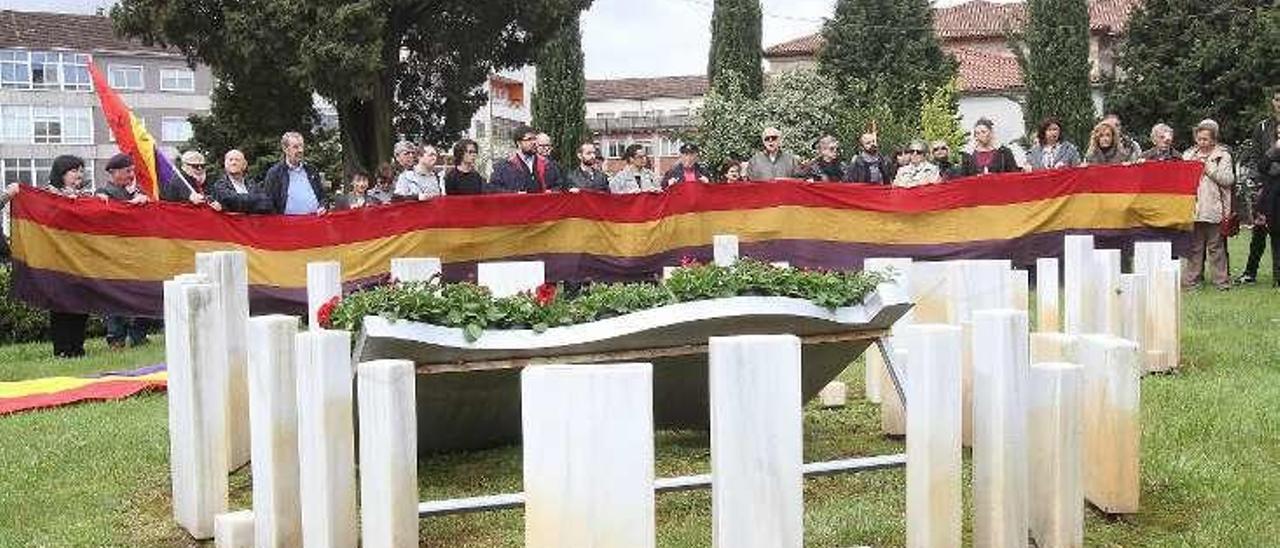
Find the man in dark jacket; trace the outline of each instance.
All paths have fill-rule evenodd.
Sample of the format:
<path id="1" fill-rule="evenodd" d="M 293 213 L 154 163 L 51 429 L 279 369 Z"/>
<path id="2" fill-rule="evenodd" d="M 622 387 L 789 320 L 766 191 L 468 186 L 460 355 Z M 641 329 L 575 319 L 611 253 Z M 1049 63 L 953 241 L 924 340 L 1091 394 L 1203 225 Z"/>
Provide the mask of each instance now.
<path id="1" fill-rule="evenodd" d="M 582 190 L 587 190 L 608 193 L 609 189 L 608 177 L 598 166 L 599 159 L 597 147 L 594 143 L 588 142 L 580 145 L 577 154 L 579 166 L 564 173 L 562 189 L 571 192 Z"/>
<path id="2" fill-rule="evenodd" d="M 109 176 L 108 181 L 98 186 L 96 193 L 107 200 L 123 202 L 133 205 L 147 204 L 151 200 L 136 184 L 134 162 L 129 155 L 121 153 L 112 157 L 105 166 Z M 106 340 L 109 346 L 114 349 L 124 348 L 126 342 L 131 346 L 140 346 L 147 343 L 147 324 L 144 318 L 129 317 L 114 315 L 105 316 Z"/>
<path id="3" fill-rule="evenodd" d="M 508 158 L 495 161 L 491 178 L 486 192 L 498 194 L 507 193 L 543 193 L 549 188 L 547 182 L 547 160 L 536 153 L 537 131 L 531 127 L 523 125 L 516 128 L 512 138 L 518 150 Z"/>
<path id="4" fill-rule="evenodd" d="M 869 132 L 864 134 L 859 138 L 860 151 L 849 164 L 845 174 L 845 181 L 888 185 L 892 183 L 896 174 L 897 166 L 894 159 L 887 158 L 879 154 L 877 135 Z"/>
<path id="5" fill-rule="evenodd" d="M 234 149 L 224 154 L 224 173 L 210 187 L 210 199 L 215 203 L 221 205 L 223 211 L 241 213 L 274 213 L 273 202 L 260 185 L 249 179 L 246 173 L 247 162 L 242 152 Z"/>
<path id="6" fill-rule="evenodd" d="M 811 182 L 839 182 L 843 181 L 847 167 L 839 158 L 839 141 L 832 136 L 826 135 L 817 141 L 814 146 L 816 154 L 816 158 L 805 166 L 804 171 L 805 179 Z"/>
<path id="7" fill-rule="evenodd" d="M 680 147 L 681 160 L 670 168 L 663 177 L 662 183 L 664 188 L 683 182 L 692 182 L 711 183 L 712 175 L 709 169 L 700 162 L 700 149 L 696 144 L 686 143 Z"/>
<path id="8" fill-rule="evenodd" d="M 301 134 L 292 131 L 284 134 L 281 140 L 283 159 L 269 169 L 263 179 L 266 192 L 272 202 L 274 212 L 289 215 L 323 214 L 326 210 L 328 196 L 316 169 L 303 161 L 304 149 L 304 140 Z"/>
<path id="9" fill-rule="evenodd" d="M 189 150 L 180 156 L 180 167 L 178 173 L 167 182 L 161 185 L 159 196 L 162 201 L 171 202 L 189 202 L 197 205 L 209 203 L 208 194 L 210 190 L 206 184 L 206 164 L 204 156 L 199 151 Z M 210 204 L 215 210 L 219 210 L 219 205 L 215 203 Z"/>
<path id="10" fill-rule="evenodd" d="M 1280 213 L 1280 135 L 1280 87 L 1270 93 L 1271 115 L 1256 125 L 1252 136 L 1255 173 L 1260 187 L 1254 201 L 1254 223 L 1251 231 L 1250 252 L 1245 270 L 1237 279 L 1237 283 L 1255 283 L 1258 268 L 1265 249 L 1267 236 L 1272 238 L 1273 283 L 1280 287 L 1280 244 L 1275 237 L 1280 233 L 1280 223 L 1277 217 Z"/>

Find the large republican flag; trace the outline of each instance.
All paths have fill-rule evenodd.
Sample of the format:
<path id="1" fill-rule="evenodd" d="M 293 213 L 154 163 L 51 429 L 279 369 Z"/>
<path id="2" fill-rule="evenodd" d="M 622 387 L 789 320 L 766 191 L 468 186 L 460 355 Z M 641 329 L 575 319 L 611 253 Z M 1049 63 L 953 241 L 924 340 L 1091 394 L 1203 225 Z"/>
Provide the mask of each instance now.
<path id="1" fill-rule="evenodd" d="M 136 180 L 139 186 L 151 199 L 158 198 L 159 189 L 175 177 L 176 173 L 172 163 L 156 145 L 156 140 L 148 133 L 142 120 L 135 116 L 122 99 L 110 86 L 107 79 L 91 58 L 88 68 L 106 120 L 112 132 L 120 151 L 131 156 L 135 166 Z"/>

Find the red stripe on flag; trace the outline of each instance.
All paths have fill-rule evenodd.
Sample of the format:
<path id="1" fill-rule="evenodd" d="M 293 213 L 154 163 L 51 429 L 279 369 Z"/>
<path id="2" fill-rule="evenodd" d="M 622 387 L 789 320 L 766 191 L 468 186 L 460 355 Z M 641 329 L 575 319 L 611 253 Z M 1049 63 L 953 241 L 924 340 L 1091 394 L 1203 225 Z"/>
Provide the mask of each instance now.
<path id="1" fill-rule="evenodd" d="M 123 399 L 148 390 L 163 390 L 166 386 L 165 381 L 142 381 L 123 380 L 98 382 L 75 389 L 43 394 L 10 398 L 0 398 L 0 416 L 17 412 L 56 407 L 84 401 L 102 401 Z"/>
<path id="2" fill-rule="evenodd" d="M 149 164 L 139 146 L 139 137 L 134 131 L 134 118 L 131 111 L 121 98 L 109 84 L 106 78 L 98 68 L 94 60 L 90 58 L 88 68 L 107 123 L 111 130 L 120 151 L 131 156 L 135 167 L 135 176 L 140 188 L 152 199 L 157 198 L 157 185 L 152 172 L 145 168 Z"/>

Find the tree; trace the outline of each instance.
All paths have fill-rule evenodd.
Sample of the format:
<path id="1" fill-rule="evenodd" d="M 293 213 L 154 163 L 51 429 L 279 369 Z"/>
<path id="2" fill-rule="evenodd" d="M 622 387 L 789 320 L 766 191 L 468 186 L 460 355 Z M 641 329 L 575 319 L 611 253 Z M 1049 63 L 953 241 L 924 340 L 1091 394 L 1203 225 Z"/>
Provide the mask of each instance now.
<path id="1" fill-rule="evenodd" d="M 338 111 L 346 168 L 370 168 L 390 158 L 395 130 L 439 144 L 453 139 L 468 125 L 472 114 L 486 100 L 480 86 L 493 70 L 527 64 L 535 52 L 553 33 L 590 4 L 590 0 L 541 0 L 513 3 L 502 0 L 443 0 L 439 2 L 317 0 L 306 2 L 287 0 L 193 0 L 176 3 L 163 0 L 123 0 L 110 10 L 118 32 L 150 44 L 177 46 L 192 63 L 206 63 L 242 100 L 258 102 L 264 108 L 277 107 L 271 88 L 277 85 L 294 86 L 308 94 L 314 93 L 330 101 Z"/>
<path id="2" fill-rule="evenodd" d="M 560 30 L 555 37 L 543 46 L 537 56 L 537 88 L 532 101 L 534 126 L 547 133 L 552 139 L 554 159 L 562 165 L 567 165 L 574 157 L 586 134 L 585 119 L 585 79 L 583 73 L 584 62 L 578 21 L 574 19 Z"/>
<path id="3" fill-rule="evenodd" d="M 1023 72 L 1027 93 L 1025 104 L 1025 118 L 1029 135 L 1034 135 L 1041 121 L 1051 115 L 1062 121 L 1063 138 L 1082 146 L 1087 143 L 1094 120 L 1094 106 L 1091 98 L 1089 49 L 1090 31 L 1089 9 L 1087 0 L 1027 0 L 1028 21 L 1022 36 L 1013 40 L 1013 48 Z"/>
<path id="4" fill-rule="evenodd" d="M 1135 9 L 1129 21 L 1128 33 L 1117 54 L 1117 77 L 1111 84 L 1107 109 L 1122 114 L 1128 127 L 1145 135 L 1145 129 L 1162 122 L 1174 127 L 1178 143 L 1185 146 L 1191 143 L 1190 129 L 1204 117 L 1220 121 L 1223 142 L 1239 144 L 1249 138 L 1253 124 L 1267 107 L 1266 88 L 1280 81 L 1280 9 L 1268 0 L 1224 0 L 1213 2 L 1190 0 L 1148 0 Z"/>
<path id="5" fill-rule="evenodd" d="M 961 126 L 961 118 L 958 112 L 958 81 L 954 79 L 925 97 L 921 110 L 921 128 L 924 139 L 929 142 L 940 140 L 947 142 L 951 150 L 958 151 L 962 148 L 967 138 L 967 133 Z"/>
<path id="6" fill-rule="evenodd" d="M 708 74 L 712 87 L 719 87 L 722 92 L 728 91 L 724 87 L 728 82 L 723 76 L 725 72 L 732 72 L 736 74 L 743 92 L 747 97 L 758 98 L 763 88 L 762 55 L 762 14 L 759 0 L 715 0 L 711 24 L 712 36 L 708 64 Z"/>
<path id="7" fill-rule="evenodd" d="M 834 134 L 841 123 L 838 96 L 822 77 L 812 70 L 796 70 L 779 74 L 768 81 L 760 98 L 747 97 L 741 78 L 731 71 L 724 72 L 722 89 L 711 89 L 702 106 L 696 113 L 697 125 L 691 137 L 698 140 L 703 157 L 712 165 L 719 166 L 729 161 L 744 160 L 750 157 L 760 145 L 760 134 L 766 126 L 777 126 L 784 135 L 783 147 L 802 157 L 811 156 L 813 143 L 824 134 Z"/>
<path id="8" fill-rule="evenodd" d="M 840 138 L 851 143 L 863 129 L 874 125 L 879 133 L 882 148 L 902 143 L 920 134 L 921 94 L 930 94 L 956 77 L 956 61 L 943 52 L 933 31 L 933 12 L 929 0 L 837 0 L 834 16 L 824 24 L 822 32 L 825 44 L 818 56 L 819 73 L 838 91 L 843 107 L 854 123 L 844 125 L 846 133 Z"/>

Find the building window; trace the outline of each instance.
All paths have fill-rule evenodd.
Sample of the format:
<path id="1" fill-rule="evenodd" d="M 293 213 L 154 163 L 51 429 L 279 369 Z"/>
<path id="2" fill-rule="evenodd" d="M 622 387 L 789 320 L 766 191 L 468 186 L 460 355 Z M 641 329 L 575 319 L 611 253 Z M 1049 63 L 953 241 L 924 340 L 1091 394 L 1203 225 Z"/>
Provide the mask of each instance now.
<path id="1" fill-rule="evenodd" d="M 56 107 L 33 107 L 31 117 L 33 125 L 34 144 L 58 144 L 62 142 L 62 122 L 60 109 Z"/>
<path id="2" fill-rule="evenodd" d="M 640 116 L 640 111 L 622 111 L 619 115 L 623 118 L 636 118 Z"/>
<path id="3" fill-rule="evenodd" d="M 625 149 L 629 143 L 619 140 L 607 140 L 603 144 L 604 157 L 614 159 L 621 158 Z"/>
<path id="4" fill-rule="evenodd" d="M 184 117 L 162 117 L 161 140 L 164 142 L 175 142 L 184 143 L 190 140 L 193 134 L 191 125 L 188 119 Z"/>
<path id="5" fill-rule="evenodd" d="M 599 112 L 595 115 L 597 119 L 610 119 L 615 117 L 615 113 L 611 112 Z"/>
<path id="6" fill-rule="evenodd" d="M 194 81 L 194 73 L 189 69 L 160 69 L 160 91 L 180 91 L 191 92 L 195 90 Z"/>
<path id="7" fill-rule="evenodd" d="M 662 137 L 657 141 L 658 151 L 657 156 L 664 157 L 674 157 L 680 155 L 679 149 L 683 144 L 681 140 L 677 139 L 674 140 L 666 137 Z"/>
<path id="8" fill-rule="evenodd" d="M 674 117 L 686 117 L 690 115 L 690 108 L 680 108 L 678 109 L 673 109 L 668 113 Z"/>
<path id="9" fill-rule="evenodd" d="M 113 88 L 119 90 L 141 90 L 145 89 L 144 76 L 143 67 L 134 65 L 109 65 L 108 72 L 109 85 Z"/>
<path id="10" fill-rule="evenodd" d="M 30 57 L 30 70 L 32 86 L 37 89 L 57 89 L 61 87 L 60 54 L 49 52 L 31 52 Z"/>
<path id="11" fill-rule="evenodd" d="M 88 91 L 92 89 L 91 80 L 88 69 L 89 56 L 82 54 L 63 53 L 62 56 L 63 89 L 71 91 Z"/>
<path id="12" fill-rule="evenodd" d="M 33 142 L 31 118 L 31 110 L 29 106 L 0 106 L 0 142 L 15 144 L 28 144 Z"/>
<path id="13" fill-rule="evenodd" d="M 0 51 L 0 88 L 31 89 L 31 68 L 29 54 L 25 51 L 6 50 L 8 51 Z"/>
<path id="14" fill-rule="evenodd" d="M 63 144 L 93 144 L 93 130 L 92 113 L 90 108 L 63 107 L 62 111 L 63 133 Z"/>
<path id="15" fill-rule="evenodd" d="M 17 183 L 36 186 L 41 186 L 47 182 L 52 165 L 52 158 L 46 158 L 35 159 L 29 158 L 4 158 L 0 163 L 0 171 L 3 171 L 3 184 Z M 86 163 L 85 171 L 86 183 L 92 170 L 92 159 Z"/>

